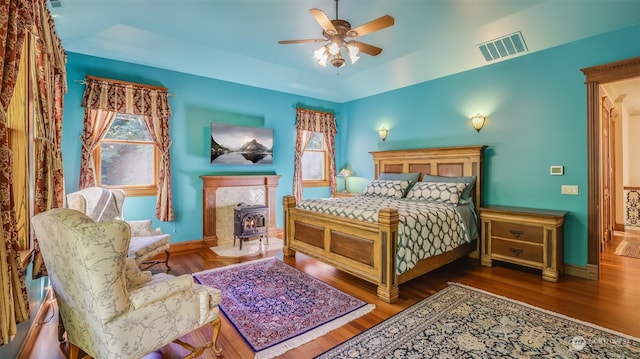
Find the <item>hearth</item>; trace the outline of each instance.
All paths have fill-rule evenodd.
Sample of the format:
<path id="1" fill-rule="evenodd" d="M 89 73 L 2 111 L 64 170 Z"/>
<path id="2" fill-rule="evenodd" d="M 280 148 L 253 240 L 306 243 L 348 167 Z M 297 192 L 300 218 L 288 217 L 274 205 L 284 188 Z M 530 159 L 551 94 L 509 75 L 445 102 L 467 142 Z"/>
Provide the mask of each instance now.
<path id="1" fill-rule="evenodd" d="M 239 239 L 239 249 L 242 250 L 242 246 L 243 240 L 256 237 L 265 238 L 268 244 L 268 207 L 264 205 L 250 205 L 243 203 L 239 203 L 234 209 L 234 246 L 236 239 Z"/>

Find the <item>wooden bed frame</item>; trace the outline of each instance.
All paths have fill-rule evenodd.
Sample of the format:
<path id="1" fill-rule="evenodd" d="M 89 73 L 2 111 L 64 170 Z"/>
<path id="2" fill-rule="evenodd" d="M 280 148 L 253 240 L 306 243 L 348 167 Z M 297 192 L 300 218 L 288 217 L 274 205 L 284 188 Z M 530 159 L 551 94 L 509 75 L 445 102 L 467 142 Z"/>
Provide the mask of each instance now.
<path id="1" fill-rule="evenodd" d="M 479 258 L 479 240 L 466 244 L 448 252 L 422 260 L 413 269 L 396 276 L 396 263 L 397 237 L 399 217 L 396 209 L 388 208 L 380 210 L 377 223 L 369 222 L 323 214 L 297 208 L 295 197 L 286 195 L 283 199 L 284 215 L 284 245 L 283 252 L 285 256 L 294 256 L 298 251 L 377 285 L 377 296 L 388 303 L 394 303 L 399 297 L 399 285 L 462 257 L 468 255 Z M 482 205 L 483 169 L 483 153 L 486 146 L 475 146 L 436 148 L 371 152 L 374 164 L 374 178 L 378 178 L 381 172 L 394 173 L 421 172 L 420 181 L 424 174 L 443 176 L 477 176 L 475 187 L 473 193 L 474 204 L 477 209 Z"/>

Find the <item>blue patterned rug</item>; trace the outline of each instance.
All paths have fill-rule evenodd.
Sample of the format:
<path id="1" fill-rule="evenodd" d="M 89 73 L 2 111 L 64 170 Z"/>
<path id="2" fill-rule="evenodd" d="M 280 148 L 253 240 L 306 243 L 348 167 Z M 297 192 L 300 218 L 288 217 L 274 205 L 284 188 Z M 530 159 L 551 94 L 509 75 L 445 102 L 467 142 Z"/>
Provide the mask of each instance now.
<path id="1" fill-rule="evenodd" d="M 275 258 L 268 258 L 205 271 L 193 274 L 194 278 L 202 284 L 218 288 L 222 291 L 223 297 L 220 309 L 240 333 L 256 354 L 254 358 L 272 358 L 312 340 L 373 310 L 375 306 L 362 301 L 326 284 L 319 280 Z"/>
<path id="2" fill-rule="evenodd" d="M 535 358 L 640 358 L 640 339 L 632 337 L 506 298 L 463 285 L 450 283 L 450 286 L 436 293 L 355 337 L 316 357 L 320 359 L 338 358 Z"/>

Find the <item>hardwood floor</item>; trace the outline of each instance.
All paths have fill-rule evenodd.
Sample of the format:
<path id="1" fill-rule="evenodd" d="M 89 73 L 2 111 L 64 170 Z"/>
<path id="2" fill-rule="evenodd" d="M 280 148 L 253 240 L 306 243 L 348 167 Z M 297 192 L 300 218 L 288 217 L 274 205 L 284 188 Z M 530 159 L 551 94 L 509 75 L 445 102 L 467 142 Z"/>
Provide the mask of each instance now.
<path id="1" fill-rule="evenodd" d="M 374 311 L 309 343 L 285 353 L 282 358 L 288 359 L 311 358 L 397 313 L 403 309 L 447 286 L 447 282 L 458 282 L 511 298 L 636 337 L 640 337 L 640 259 L 614 255 L 613 252 L 623 236 L 640 236 L 636 234 L 616 233 L 613 240 L 605 246 L 601 259 L 601 276 L 599 282 L 563 275 L 556 284 L 542 280 L 539 271 L 517 268 L 504 264 L 484 267 L 472 259 L 462 259 L 402 285 L 398 302 L 390 304 L 379 301 L 375 295 L 375 286 L 298 253 L 295 258 L 286 257 L 283 261 L 324 281 L 329 284 L 377 306 Z M 217 257 L 211 250 L 171 255 L 172 274 L 187 274 L 262 257 L 261 255 L 236 259 Z M 41 331 L 36 346 L 26 358 L 62 359 L 66 357 L 67 345 L 58 343 L 55 324 L 58 319 L 54 317 Z M 219 343 L 223 350 L 223 358 L 253 358 L 253 353 L 232 325 L 222 315 L 223 325 Z M 172 343 L 145 358 L 177 358 L 187 354 L 184 349 Z M 182 339 L 195 344 L 202 343 L 210 334 L 209 329 L 201 329 Z M 208 349 L 201 358 L 214 358 L 213 350 Z M 281 250 L 266 255 L 282 258 Z"/>

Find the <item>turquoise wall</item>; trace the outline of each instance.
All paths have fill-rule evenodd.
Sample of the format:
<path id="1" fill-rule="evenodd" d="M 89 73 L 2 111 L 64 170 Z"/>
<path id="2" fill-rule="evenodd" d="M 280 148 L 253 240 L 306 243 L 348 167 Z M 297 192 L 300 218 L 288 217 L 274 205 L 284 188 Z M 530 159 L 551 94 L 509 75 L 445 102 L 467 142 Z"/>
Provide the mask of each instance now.
<path id="1" fill-rule="evenodd" d="M 69 92 L 65 98 L 65 118 L 63 130 L 63 154 L 67 193 L 78 189 L 79 153 L 83 114 L 80 102 L 84 86 L 75 81 L 91 75 L 165 86 L 174 95 L 169 99 L 173 113 L 171 121 L 174 205 L 176 222 L 153 224 L 172 234 L 172 243 L 202 239 L 202 187 L 199 175 L 235 172 L 271 172 L 282 175 L 277 192 L 277 225 L 282 226 L 281 197 L 292 192 L 295 107 L 299 105 L 335 112 L 338 118 L 337 167 L 349 165 L 358 177 L 349 178 L 349 190 L 362 189 L 374 175 L 369 151 L 478 144 L 488 145 L 485 160 L 485 204 L 543 208 L 569 211 L 565 229 L 565 262 L 585 266 L 587 258 L 586 90 L 582 68 L 640 55 L 640 25 L 603 35 L 382 94 L 340 104 L 159 69 L 70 53 L 68 63 Z M 209 165 L 209 122 L 221 122 L 273 128 L 275 137 L 274 164 L 256 167 Z M 154 218 L 155 197 L 130 197 L 125 206 L 125 217 L 129 219 Z M 487 116 L 486 126 L 478 134 L 470 125 L 470 117 L 477 111 Z M 559 194 L 561 184 L 578 185 L 580 193 L 576 196 Z M 329 196 L 328 188 L 305 190 L 305 197 Z M 564 165 L 565 176 L 549 176 L 550 165 Z M 391 129 L 385 143 L 377 138 L 377 129 L 382 126 Z"/>
<path id="2" fill-rule="evenodd" d="M 161 227 L 164 232 L 172 234 L 172 243 L 202 239 L 202 183 L 199 176 L 233 173 L 274 173 L 281 176 L 277 190 L 277 225 L 282 228 L 282 196 L 293 193 L 293 172 L 296 106 L 310 107 L 339 114 L 340 104 L 170 71 L 73 53 L 69 53 L 67 68 L 69 90 L 65 98 L 62 149 L 67 193 L 78 190 L 80 144 L 79 139 L 83 125 L 84 109 L 80 105 L 85 86 L 79 82 L 89 75 L 163 86 L 171 92 L 170 103 L 172 114 L 170 120 L 173 193 L 176 220 L 172 222 L 161 222 L 155 219 L 155 197 L 127 197 L 124 209 L 124 217 L 131 220 L 152 218 L 154 227 Z M 210 137 L 210 122 L 216 122 L 270 128 L 274 129 L 274 160 L 272 165 L 211 165 L 209 159 Z M 330 191 L 326 188 L 305 190 L 305 196 L 328 196 Z M 338 131 L 342 132 L 342 120 L 338 119 Z"/>
<path id="3" fill-rule="evenodd" d="M 587 265 L 587 161 L 586 94 L 585 77 L 579 69 L 640 55 L 640 25 L 622 30 L 473 70 L 344 104 L 343 113 L 346 124 L 344 158 L 361 179 L 352 178 L 349 184 L 350 189 L 365 185 L 373 175 L 369 151 L 479 144 L 487 145 L 484 182 L 485 204 L 539 208 L 569 211 L 565 227 L 565 262 L 577 265 Z M 487 117 L 485 126 L 479 133 L 471 126 L 470 119 L 478 111 Z M 579 185 L 579 195 L 561 195 L 560 190 L 562 184 Z M 551 176 L 548 169 L 552 165 L 564 165 L 565 176 Z M 378 139 L 376 130 L 382 126 L 390 129 L 387 140 L 383 142 Z M 424 64 L 432 67 L 439 64 Z"/>

